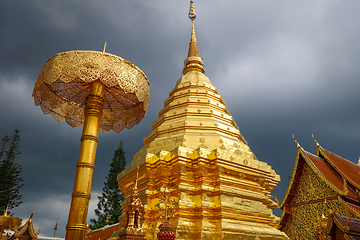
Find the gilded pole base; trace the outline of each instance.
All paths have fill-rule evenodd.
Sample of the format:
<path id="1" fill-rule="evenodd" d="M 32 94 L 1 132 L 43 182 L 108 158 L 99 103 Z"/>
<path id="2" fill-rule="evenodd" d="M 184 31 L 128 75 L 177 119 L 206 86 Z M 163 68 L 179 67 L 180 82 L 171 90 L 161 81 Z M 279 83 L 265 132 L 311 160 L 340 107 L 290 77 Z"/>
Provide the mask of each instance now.
<path id="1" fill-rule="evenodd" d="M 71 205 L 69 214 L 68 223 L 66 227 L 66 240 L 80 240 L 84 239 L 84 235 L 86 228 L 86 224 L 89 202 L 91 195 L 91 190 L 95 159 L 98 140 L 99 124 L 101 119 L 103 108 L 103 100 L 105 89 L 104 84 L 99 81 L 92 82 L 90 86 L 90 93 L 86 101 L 86 106 L 84 111 L 85 117 L 81 141 L 78 163 L 76 166 L 77 170 L 76 173 Z"/>

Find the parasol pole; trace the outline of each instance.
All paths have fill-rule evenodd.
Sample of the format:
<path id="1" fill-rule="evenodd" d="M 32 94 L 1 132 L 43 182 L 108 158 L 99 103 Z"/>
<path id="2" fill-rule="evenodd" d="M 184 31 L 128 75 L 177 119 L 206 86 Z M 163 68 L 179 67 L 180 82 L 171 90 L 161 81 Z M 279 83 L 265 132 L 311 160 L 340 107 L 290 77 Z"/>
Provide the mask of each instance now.
<path id="1" fill-rule="evenodd" d="M 79 155 L 78 162 L 76 166 L 76 173 L 74 186 L 68 221 L 66 228 L 66 240 L 83 240 L 85 231 L 89 202 L 91 196 L 91 192 L 93 173 L 95 166 L 95 159 L 98 140 L 99 126 L 103 111 L 105 89 L 105 85 L 99 80 L 90 83 L 90 92 L 87 98 L 84 113 L 85 117 L 84 122 Z"/>

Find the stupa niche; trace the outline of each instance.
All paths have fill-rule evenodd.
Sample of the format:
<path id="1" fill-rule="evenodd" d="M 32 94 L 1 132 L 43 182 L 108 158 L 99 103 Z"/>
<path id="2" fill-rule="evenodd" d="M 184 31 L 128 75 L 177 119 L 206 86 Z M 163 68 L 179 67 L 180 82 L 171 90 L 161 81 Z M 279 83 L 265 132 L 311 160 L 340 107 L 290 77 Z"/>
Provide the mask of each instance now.
<path id="1" fill-rule="evenodd" d="M 153 239 L 157 228 L 162 222 L 159 217 L 159 204 L 163 189 L 168 188 L 170 192 L 170 200 L 176 203 L 174 219 L 171 223 L 176 227 L 176 239 L 284 239 L 288 239 L 286 235 L 276 228 L 279 218 L 273 215 L 272 209 L 278 205 L 271 200 L 270 193 L 280 180 L 280 176 L 267 164 L 258 160 L 247 144 L 239 129 L 218 92 L 206 75 L 202 59 L 199 54 L 194 27 L 194 21 L 196 17 L 195 9 L 191 0 L 189 16 L 192 22 L 192 31 L 188 54 L 183 71 L 183 75 L 178 81 L 166 100 L 157 120 L 152 125 L 152 132 L 144 138 L 144 147 L 135 155 L 131 165 L 118 175 L 119 186 L 126 200 L 130 198 L 134 186 L 137 166 L 139 169 L 138 187 L 140 199 L 144 202 L 145 213 L 142 228 L 146 233 L 146 239 Z M 120 217 L 120 225 L 125 226 L 127 217 Z M 127 212 L 127 205 L 122 204 L 123 211 Z"/>

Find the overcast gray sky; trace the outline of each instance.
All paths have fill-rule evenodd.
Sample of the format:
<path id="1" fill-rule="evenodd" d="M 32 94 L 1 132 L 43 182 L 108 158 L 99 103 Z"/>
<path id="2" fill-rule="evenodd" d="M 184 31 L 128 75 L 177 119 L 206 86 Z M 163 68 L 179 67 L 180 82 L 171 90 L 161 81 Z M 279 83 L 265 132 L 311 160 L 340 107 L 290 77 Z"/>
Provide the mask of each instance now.
<path id="1" fill-rule="evenodd" d="M 307 151 L 314 152 L 316 147 L 311 137 L 312 133 L 323 147 L 354 162 L 358 160 L 360 137 L 360 67 L 360 13 L 360 2 L 356 0 L 314 0 L 310 1 L 284 0 L 271 1 L 267 0 L 194 0 L 197 14 L 196 31 L 201 55 L 204 59 L 206 74 L 222 96 L 250 147 L 260 160 L 268 163 L 283 179 L 273 193 L 278 193 L 280 201 L 284 194 L 293 168 L 296 152 L 292 134 Z M 102 190 L 111 160 L 120 140 L 124 140 L 127 162 L 131 161 L 133 156 L 143 145 L 143 139 L 151 130 L 151 123 L 155 121 L 164 101 L 182 74 L 183 61 L 186 57 L 190 35 L 191 22 L 187 17 L 189 5 L 189 0 L 90 0 L 86 1 L 70 0 L 14 0 L 0 2 L 0 136 L 13 134 L 13 128 L 21 131 L 21 154 L 17 161 L 23 166 L 24 187 L 21 189 L 23 204 L 13 211 L 17 217 L 27 219 L 34 208 L 34 223 L 36 230 L 41 227 L 43 236 L 52 236 L 57 216 L 59 220 L 57 236 L 64 237 L 80 143 L 81 127 L 72 128 L 64 122 L 58 123 L 49 115 L 44 115 L 39 107 L 35 107 L 31 94 L 38 75 L 47 59 L 59 52 L 74 50 L 95 50 L 102 51 L 104 42 L 107 41 L 107 52 L 117 55 L 133 63 L 143 70 L 150 82 L 150 103 L 146 117 L 138 126 L 120 133 L 110 132 L 100 134 L 93 182 L 92 195 L 88 219 L 93 218 L 98 196 Z"/>

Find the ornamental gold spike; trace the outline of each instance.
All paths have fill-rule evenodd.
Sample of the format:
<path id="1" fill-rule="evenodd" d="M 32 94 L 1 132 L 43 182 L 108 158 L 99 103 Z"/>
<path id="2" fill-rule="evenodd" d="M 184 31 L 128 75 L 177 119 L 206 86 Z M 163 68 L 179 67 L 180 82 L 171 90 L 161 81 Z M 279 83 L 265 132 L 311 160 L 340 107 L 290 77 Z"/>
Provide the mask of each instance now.
<path id="1" fill-rule="evenodd" d="M 6 209 L 3 215 L 4 216 L 8 216 L 8 214 L 9 202 L 8 203 Z"/>
<path id="2" fill-rule="evenodd" d="M 194 23 L 196 16 L 195 7 L 194 9 L 193 1 L 191 0 L 190 2 L 190 6 L 189 15 L 188 15 L 192 22 L 192 28 L 191 37 L 189 45 L 188 57 L 185 61 L 183 72 L 184 75 L 189 72 L 199 72 L 204 74 L 205 70 L 203 65 L 203 61 L 199 53 L 198 44 L 196 39 Z"/>
<path id="3" fill-rule="evenodd" d="M 297 141 L 294 136 L 294 134 L 292 134 L 292 136 L 298 148 L 300 148 L 300 145 Z"/>
<path id="4" fill-rule="evenodd" d="M 189 13 L 188 15 L 191 20 L 194 21 L 196 17 L 195 6 L 194 8 L 193 0 L 191 0 L 190 3 Z"/>
<path id="5" fill-rule="evenodd" d="M 312 137 L 316 144 L 316 146 L 320 146 L 319 145 L 313 134 L 312 133 Z"/>

